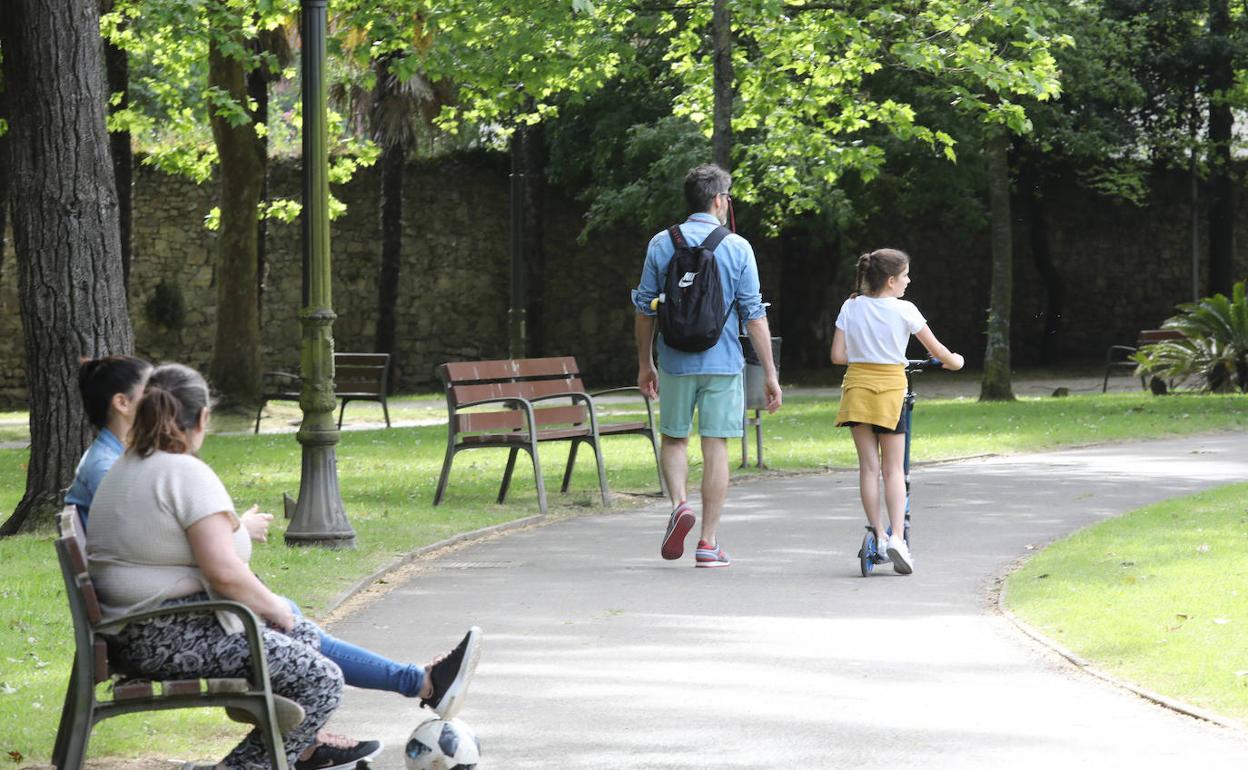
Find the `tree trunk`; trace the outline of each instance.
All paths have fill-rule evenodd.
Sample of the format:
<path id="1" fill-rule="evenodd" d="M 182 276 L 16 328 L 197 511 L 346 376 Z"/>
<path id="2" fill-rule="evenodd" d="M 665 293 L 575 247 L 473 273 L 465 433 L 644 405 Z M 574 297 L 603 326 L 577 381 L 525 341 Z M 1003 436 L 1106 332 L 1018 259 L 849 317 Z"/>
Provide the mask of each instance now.
<path id="1" fill-rule="evenodd" d="M 4 53 L 4 113 L 9 121 L 10 210 L 13 226 L 26 363 L 31 442 L 25 494 L 11 517 L 0 528 L 0 535 L 9 535 L 48 522 L 59 507 L 90 435 L 76 384 L 80 358 L 133 352 L 133 339 L 123 285 L 117 199 L 105 122 L 105 99 L 99 33 L 99 6 L 95 3 L 48 3 L 31 0 L 9 0 L 0 16 L 0 46 Z"/>
<path id="2" fill-rule="evenodd" d="M 1012 243 L 1010 201 L 1010 186 L 1008 152 L 1009 140 L 1004 132 L 995 132 L 989 136 L 986 147 L 988 196 L 990 208 L 992 269 L 989 314 L 987 324 L 987 341 L 980 397 L 980 401 L 1009 401 L 1014 399 L 1011 384 L 1010 357 L 1010 327 L 1012 284 Z"/>
<path id="3" fill-rule="evenodd" d="M 712 33 L 714 47 L 713 72 L 714 103 L 713 110 L 712 155 L 714 162 L 726 170 L 731 170 L 731 149 L 733 140 L 732 125 L 732 113 L 734 90 L 734 76 L 732 58 L 731 12 L 728 0 L 713 0 Z"/>
<path id="4" fill-rule="evenodd" d="M 131 133 L 127 130 L 109 133 L 109 142 L 118 198 L 119 226 L 123 281 L 124 288 L 128 291 L 131 270 L 132 252 L 133 155 Z M 128 53 L 106 41 L 104 45 L 104 60 L 108 91 L 106 97 L 109 115 L 128 108 Z M 114 0 L 102 0 L 101 13 L 112 11 Z M 122 94 L 116 105 L 111 102 L 111 94 Z"/>
<path id="5" fill-rule="evenodd" d="M 378 316 L 375 341 L 375 348 L 377 353 L 394 353 L 397 330 L 397 318 L 398 288 L 402 255 L 403 199 L 407 150 L 401 143 L 384 144 L 380 160 L 381 169 L 380 214 L 381 244 L 381 259 L 378 283 Z M 391 382 L 399 378 L 392 375 Z"/>
<path id="6" fill-rule="evenodd" d="M 257 265 L 257 210 L 265 175 L 265 158 L 253 121 L 234 126 L 224 118 L 212 115 L 211 124 L 219 157 L 221 187 L 216 278 L 217 290 L 217 326 L 210 368 L 211 383 L 228 406 L 252 406 L 258 401 L 260 388 L 260 346 Z M 209 48 L 209 82 L 243 105 L 247 100 L 246 79 L 242 63 L 226 55 L 215 37 Z"/>
<path id="7" fill-rule="evenodd" d="M 1052 365 L 1059 362 L 1061 351 L 1061 321 L 1064 310 L 1064 282 L 1053 261 L 1048 236 L 1048 222 L 1041 174 L 1031 159 L 1022 164 L 1020 172 L 1020 184 L 1026 197 L 1029 241 L 1034 264 L 1040 276 L 1045 294 L 1040 355 L 1041 364 Z"/>
<path id="8" fill-rule="evenodd" d="M 257 105 L 251 114 L 254 123 L 268 125 L 269 91 L 270 75 L 261 67 L 246 74 L 248 95 Z M 267 275 L 267 217 L 257 216 L 256 262 L 257 308 L 258 319 L 263 317 L 263 305 L 265 282 Z M 262 205 L 267 204 L 269 196 L 267 170 L 268 144 L 268 132 L 258 137 L 260 156 L 264 165 L 259 198 Z"/>
<path id="9" fill-rule="evenodd" d="M 544 355 L 544 303 L 545 257 L 543 245 L 543 207 L 545 191 L 545 175 L 546 153 L 544 130 L 542 124 L 524 127 L 522 144 L 524 177 L 522 248 L 528 271 L 528 301 L 526 313 L 529 353 L 532 357 Z"/>
<path id="10" fill-rule="evenodd" d="M 1231 26 L 1228 0 L 1209 0 L 1209 33 L 1213 51 L 1206 77 L 1206 88 L 1209 99 L 1210 184 L 1209 219 L 1209 294 L 1220 293 L 1230 296 L 1234 279 L 1234 188 L 1231 149 L 1233 138 L 1233 116 L 1230 104 L 1230 91 L 1234 86 L 1234 71 L 1231 55 Z"/>

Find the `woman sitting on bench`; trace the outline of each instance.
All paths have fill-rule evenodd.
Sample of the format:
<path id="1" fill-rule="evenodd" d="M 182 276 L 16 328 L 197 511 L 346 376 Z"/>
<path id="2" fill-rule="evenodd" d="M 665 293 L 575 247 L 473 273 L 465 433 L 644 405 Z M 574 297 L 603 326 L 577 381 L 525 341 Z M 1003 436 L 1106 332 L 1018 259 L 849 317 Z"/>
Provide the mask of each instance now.
<path id="1" fill-rule="evenodd" d="M 213 597 L 242 602 L 268 624 L 262 637 L 273 691 L 303 707 L 307 718 L 284 737 L 289 761 L 293 769 L 353 767 L 381 751 L 379 742 L 343 739 L 317 734 L 339 703 L 344 675 L 339 666 L 322 652 L 325 641 L 344 646 L 299 615 L 294 603 L 271 592 L 248 567 L 255 529 L 243 525 L 221 480 L 196 454 L 204 441 L 211 408 L 207 384 L 197 371 L 174 363 L 153 369 L 133 417 L 127 450 L 108 470 L 89 504 L 88 557 L 90 574 L 98 590 L 105 617 Z M 242 676 L 248 648 L 234 616 L 201 614 L 129 624 L 115 636 L 110 651 L 120 666 L 156 679 Z M 474 627 L 452 652 L 425 668 L 417 668 L 414 697 L 448 717 L 458 708 L 476 662 L 480 632 Z M 269 767 L 258 731 L 251 732 L 217 767 L 233 770 Z M 83 379 L 84 398 L 95 396 Z"/>

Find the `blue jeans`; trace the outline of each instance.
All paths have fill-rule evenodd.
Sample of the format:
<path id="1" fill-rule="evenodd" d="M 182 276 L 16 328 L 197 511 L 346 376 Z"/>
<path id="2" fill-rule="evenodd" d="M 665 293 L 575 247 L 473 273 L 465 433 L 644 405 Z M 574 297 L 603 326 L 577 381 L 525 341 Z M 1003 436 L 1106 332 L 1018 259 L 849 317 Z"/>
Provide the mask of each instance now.
<path id="1" fill-rule="evenodd" d="M 423 666 L 397 663 L 373 652 L 332 636 L 316 625 L 320 638 L 321 653 L 338 665 L 342 672 L 346 684 L 362 688 L 395 692 L 408 697 L 417 697 L 424 681 L 425 673 Z M 286 598 L 296 617 L 303 617 L 299 608 L 292 600 Z"/>

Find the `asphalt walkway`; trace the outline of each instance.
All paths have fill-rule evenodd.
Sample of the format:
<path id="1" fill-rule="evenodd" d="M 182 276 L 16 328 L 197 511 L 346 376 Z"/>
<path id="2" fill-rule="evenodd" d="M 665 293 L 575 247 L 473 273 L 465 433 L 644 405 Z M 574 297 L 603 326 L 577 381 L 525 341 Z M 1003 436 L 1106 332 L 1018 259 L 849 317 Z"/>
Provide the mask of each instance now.
<path id="1" fill-rule="evenodd" d="M 411 579 L 333 626 L 335 634 L 403 660 L 425 660 L 452 644 L 471 622 L 485 629 L 484 653 L 463 718 L 478 731 L 490 768 L 842 768 L 877 766 L 896 768 L 1173 768 L 1187 763 L 1242 768 L 1248 760 L 1246 735 L 1176 714 L 1080 672 L 1024 636 L 994 610 L 994 581 L 1031 550 L 1088 524 L 1153 502 L 1248 478 L 1248 435 L 1220 435 L 929 465 L 914 469 L 914 575 L 903 578 L 886 569 L 861 579 L 855 556 L 863 529 L 854 473 L 761 480 L 733 486 L 720 535 L 735 562 L 728 570 L 695 570 L 690 549 L 680 562 L 663 562 L 657 552 L 667 516 L 666 504 L 573 519 L 483 542 L 431 561 Z M 395 695 L 351 689 L 330 726 L 337 731 L 387 742 L 377 770 L 403 768 L 402 748 L 421 711 Z"/>

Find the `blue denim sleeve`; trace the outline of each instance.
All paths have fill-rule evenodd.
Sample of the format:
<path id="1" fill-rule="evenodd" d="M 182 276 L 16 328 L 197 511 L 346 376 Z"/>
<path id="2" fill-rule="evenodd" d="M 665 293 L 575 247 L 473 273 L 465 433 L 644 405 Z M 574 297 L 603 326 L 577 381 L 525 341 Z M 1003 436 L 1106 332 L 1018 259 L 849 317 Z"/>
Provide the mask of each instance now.
<path id="1" fill-rule="evenodd" d="M 650 304 L 660 293 L 660 278 L 657 266 L 657 245 L 656 240 L 652 240 L 648 248 L 639 285 L 631 294 L 633 305 L 639 314 L 652 317 L 657 315 L 656 311 L 651 309 Z"/>
<path id="2" fill-rule="evenodd" d="M 737 285 L 736 300 L 743 323 L 765 317 L 766 310 L 762 303 L 761 291 L 756 260 L 751 247 L 746 241 L 744 245 L 745 263 Z"/>

